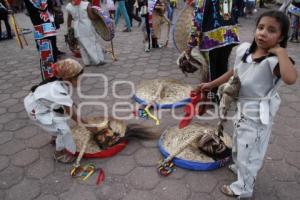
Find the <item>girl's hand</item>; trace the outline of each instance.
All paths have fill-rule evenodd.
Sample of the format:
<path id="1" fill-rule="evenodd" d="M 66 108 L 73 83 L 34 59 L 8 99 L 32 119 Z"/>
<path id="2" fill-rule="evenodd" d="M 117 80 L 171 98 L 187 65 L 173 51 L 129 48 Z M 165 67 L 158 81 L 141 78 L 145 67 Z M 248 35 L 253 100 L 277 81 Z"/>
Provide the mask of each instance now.
<path id="1" fill-rule="evenodd" d="M 282 53 L 285 52 L 285 49 L 281 47 L 278 45 L 274 47 L 269 49 L 268 52 L 276 55 L 277 56 Z"/>
<path id="2" fill-rule="evenodd" d="M 209 83 L 203 83 L 199 84 L 197 88 L 196 87 L 196 92 L 199 93 L 205 91 L 210 91 L 212 88 L 211 82 L 207 82 Z"/>

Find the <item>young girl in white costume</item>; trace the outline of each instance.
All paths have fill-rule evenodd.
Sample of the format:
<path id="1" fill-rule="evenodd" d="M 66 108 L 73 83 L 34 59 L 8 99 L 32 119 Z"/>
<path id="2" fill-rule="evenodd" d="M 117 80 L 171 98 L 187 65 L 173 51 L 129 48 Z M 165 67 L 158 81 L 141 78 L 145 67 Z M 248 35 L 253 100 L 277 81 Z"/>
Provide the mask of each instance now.
<path id="1" fill-rule="evenodd" d="M 91 4 L 87 1 L 76 0 L 72 0 L 66 7 L 67 13 L 68 11 L 67 27 L 70 28 L 73 20 L 73 26 L 75 33 L 75 38 L 77 38 L 79 42 L 80 47 L 80 51 L 84 65 L 88 66 L 89 65 L 100 65 L 105 64 L 103 50 L 100 44 L 100 38 L 97 33 L 90 19 L 94 17 L 92 11 Z"/>
<path id="2" fill-rule="evenodd" d="M 54 159 L 61 162 L 66 163 L 73 162 L 75 158 L 72 154 L 77 150 L 72 136 L 70 128 L 67 122 L 68 120 L 68 116 L 76 122 L 87 123 L 77 115 L 77 109 L 71 97 L 70 91 L 73 87 L 77 87 L 77 80 L 79 75 L 83 73 L 83 67 L 76 61 L 72 59 L 66 59 L 58 62 L 52 66 L 54 77 L 50 78 L 31 88 L 31 92 L 24 99 L 25 110 L 27 111 L 29 118 L 42 128 L 51 134 L 55 138 L 56 150 L 54 154 Z M 93 127 L 86 127 L 90 132 L 96 133 L 97 129 Z M 67 84 L 68 81 L 71 84 Z"/>
<path id="3" fill-rule="evenodd" d="M 279 107 L 280 102 L 280 98 L 277 92 L 278 87 L 281 81 L 289 85 L 294 84 L 297 78 L 297 73 L 291 60 L 288 56 L 285 48 L 287 44 L 289 25 L 289 21 L 286 15 L 279 11 L 269 11 L 264 13 L 258 18 L 253 44 L 245 43 L 241 44 L 237 49 L 236 57 L 234 67 L 220 77 L 211 82 L 200 84 L 198 89 L 203 91 L 212 89 L 226 82 L 232 76 L 234 72 L 238 74 L 241 80 L 241 87 L 238 100 L 238 116 L 234 123 L 232 155 L 234 163 L 228 167 L 237 174 L 237 180 L 231 184 L 222 186 L 221 190 L 224 194 L 235 197 L 247 198 L 252 196 L 253 192 L 254 184 L 258 171 L 262 166 L 264 157 L 267 149 L 274 117 Z"/>

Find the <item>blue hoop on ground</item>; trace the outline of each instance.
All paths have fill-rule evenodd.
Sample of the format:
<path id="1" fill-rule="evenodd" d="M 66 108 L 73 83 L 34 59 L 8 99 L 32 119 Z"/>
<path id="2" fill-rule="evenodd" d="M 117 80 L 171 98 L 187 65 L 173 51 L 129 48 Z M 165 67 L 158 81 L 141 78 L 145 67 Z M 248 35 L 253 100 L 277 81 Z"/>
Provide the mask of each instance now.
<path id="1" fill-rule="evenodd" d="M 191 102 L 191 99 L 189 98 L 185 98 L 187 99 L 184 99 L 180 101 L 176 102 L 172 104 L 155 104 L 154 107 L 158 109 L 164 109 L 179 108 L 185 106 L 186 104 Z M 133 95 L 132 99 L 138 103 L 142 105 L 146 105 L 145 106 L 149 103 L 148 102 L 142 99 L 135 95 Z"/>
<path id="2" fill-rule="evenodd" d="M 179 158 L 175 156 L 172 160 L 175 166 L 186 169 L 197 171 L 207 171 L 217 169 L 226 165 L 231 159 L 231 157 L 227 157 L 221 160 L 218 160 L 214 162 L 205 162 L 193 161 Z M 168 157 L 170 154 L 163 146 L 163 140 L 164 136 L 167 132 L 168 131 L 164 131 L 164 132 L 161 136 L 158 142 L 159 149 L 164 158 Z"/>

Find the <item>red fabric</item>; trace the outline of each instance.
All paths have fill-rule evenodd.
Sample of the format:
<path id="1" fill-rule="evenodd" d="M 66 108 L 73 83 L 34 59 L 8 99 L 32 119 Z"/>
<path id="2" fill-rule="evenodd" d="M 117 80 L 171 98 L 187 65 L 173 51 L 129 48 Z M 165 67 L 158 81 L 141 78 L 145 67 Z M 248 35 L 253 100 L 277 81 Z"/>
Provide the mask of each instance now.
<path id="1" fill-rule="evenodd" d="M 96 185 L 98 185 L 104 181 L 105 177 L 105 176 L 104 172 L 102 168 L 100 168 L 96 183 Z"/>
<path id="2" fill-rule="evenodd" d="M 120 152 L 127 146 L 128 142 L 127 140 L 124 140 L 119 143 L 113 146 L 112 147 L 102 151 L 94 153 L 86 153 L 82 156 L 85 158 L 104 158 L 111 157 L 115 155 Z M 76 152 L 76 157 L 79 153 L 80 152 Z"/>
<path id="3" fill-rule="evenodd" d="M 187 104 L 184 108 L 185 115 L 184 116 L 182 120 L 180 121 L 179 126 L 180 129 L 185 127 L 189 125 L 195 115 L 202 115 L 206 112 L 205 105 L 202 105 L 197 108 L 197 104 L 198 104 L 201 102 L 205 102 L 206 100 L 206 94 L 202 93 L 197 93 L 194 91 L 192 91 L 190 95 L 191 99 L 191 103 Z"/>
<path id="4" fill-rule="evenodd" d="M 100 4 L 100 0 L 92 0 L 92 6 L 96 6 L 101 7 Z"/>

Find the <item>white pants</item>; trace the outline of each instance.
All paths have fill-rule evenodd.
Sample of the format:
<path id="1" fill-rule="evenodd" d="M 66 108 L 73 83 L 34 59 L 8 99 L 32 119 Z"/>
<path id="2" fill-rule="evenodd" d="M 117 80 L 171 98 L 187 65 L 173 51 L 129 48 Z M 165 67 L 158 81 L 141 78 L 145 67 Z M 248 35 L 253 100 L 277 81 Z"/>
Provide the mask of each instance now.
<path id="1" fill-rule="evenodd" d="M 248 198 L 252 196 L 255 181 L 258 171 L 261 169 L 268 145 L 272 126 L 272 121 L 269 125 L 264 125 L 259 122 L 256 122 L 250 119 L 247 119 L 243 116 L 238 120 L 234 123 L 235 129 L 233 135 L 233 141 L 232 154 L 233 160 L 237 168 L 238 181 L 233 182 L 230 186 L 231 190 L 237 195 L 243 198 Z"/>
<path id="2" fill-rule="evenodd" d="M 40 124 L 38 120 L 34 120 L 37 125 L 38 125 L 45 130 L 50 134 L 54 136 L 56 136 L 56 151 L 60 151 L 64 149 L 68 150 L 70 153 L 75 154 L 76 150 L 76 146 L 73 139 L 72 135 L 71 130 L 67 122 L 66 118 L 54 118 L 53 121 L 53 123 L 49 125 L 46 125 L 41 123 Z"/>
<path id="3" fill-rule="evenodd" d="M 81 37 L 77 39 L 79 40 L 80 51 L 84 65 L 96 65 L 100 64 L 104 62 L 104 57 L 103 50 L 101 46 L 97 36 L 96 35 L 93 37 L 89 38 L 85 38 Z"/>

